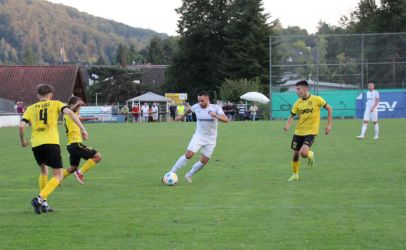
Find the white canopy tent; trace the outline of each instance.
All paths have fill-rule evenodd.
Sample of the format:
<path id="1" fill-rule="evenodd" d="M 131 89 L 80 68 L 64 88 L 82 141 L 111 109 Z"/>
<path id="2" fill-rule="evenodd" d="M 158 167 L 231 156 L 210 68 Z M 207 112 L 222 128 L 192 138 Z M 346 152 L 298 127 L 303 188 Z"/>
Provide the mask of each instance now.
<path id="1" fill-rule="evenodd" d="M 128 106 L 129 103 L 131 103 L 131 106 L 134 106 L 136 103 L 140 105 L 143 102 L 153 102 L 166 103 L 173 102 L 172 100 L 163 96 L 156 94 L 152 92 L 147 92 L 149 93 L 146 93 L 137 97 L 135 97 L 126 101 Z"/>
<path id="2" fill-rule="evenodd" d="M 141 108 L 141 104 L 145 102 L 150 103 L 154 103 L 165 104 L 165 112 L 160 111 L 161 115 L 165 114 L 166 115 L 169 111 L 169 103 L 171 103 L 174 101 L 171 99 L 167 98 L 164 96 L 159 95 L 152 92 L 149 92 L 144 94 L 133 98 L 126 101 L 127 105 L 131 105 L 129 106 L 132 107 L 136 104 L 138 104 Z M 159 105 L 161 111 L 161 105 Z"/>

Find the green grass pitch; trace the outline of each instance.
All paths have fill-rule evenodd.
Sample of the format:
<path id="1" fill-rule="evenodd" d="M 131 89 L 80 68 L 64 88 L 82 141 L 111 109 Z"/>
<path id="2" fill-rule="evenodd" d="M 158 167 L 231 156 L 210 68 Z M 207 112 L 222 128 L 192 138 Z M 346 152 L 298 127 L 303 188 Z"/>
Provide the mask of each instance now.
<path id="1" fill-rule="evenodd" d="M 293 132 L 283 133 L 284 121 L 248 122 L 235 122 L 220 125 L 217 147 L 212 159 L 206 167 L 195 176 L 192 184 L 185 183 L 183 176 L 197 158 L 193 160 L 179 172 L 179 184 L 171 188 L 161 184 L 160 179 L 184 151 L 193 133 L 195 124 L 174 123 L 168 124 L 99 124 L 87 125 L 90 136 L 87 144 L 99 150 L 104 156 L 103 161 L 86 175 L 85 185 L 78 184 L 72 175 L 51 197 L 50 204 L 58 211 L 51 214 L 34 215 L 29 201 L 38 193 L 37 187 L 38 171 L 31 150 L 19 147 L 17 128 L 0 128 L 0 249 L 406 249 L 406 119 L 381 120 L 381 138 L 375 142 L 372 138 L 372 125 L 368 129 L 368 139 L 356 141 L 355 136 L 359 134 L 361 123 L 356 120 L 335 120 L 331 136 L 319 135 L 313 147 L 316 159 L 316 167 L 308 168 L 303 160 L 299 182 L 288 183 L 287 179 L 291 174 L 291 156 L 290 143 Z M 65 167 L 69 164 L 65 146 L 66 140 L 61 126 L 62 149 Z M 324 131 L 325 120 L 320 126 Z"/>

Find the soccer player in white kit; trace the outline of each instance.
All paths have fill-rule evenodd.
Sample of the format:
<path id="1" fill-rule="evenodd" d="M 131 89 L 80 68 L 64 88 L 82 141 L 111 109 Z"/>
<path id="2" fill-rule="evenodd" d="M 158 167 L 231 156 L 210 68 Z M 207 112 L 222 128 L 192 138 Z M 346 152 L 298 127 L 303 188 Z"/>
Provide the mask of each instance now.
<path id="1" fill-rule="evenodd" d="M 209 93 L 205 91 L 201 91 L 198 95 L 198 104 L 193 105 L 191 109 L 187 110 L 182 116 L 178 116 L 175 120 L 179 121 L 184 120 L 185 116 L 192 112 L 195 113 L 197 120 L 196 130 L 188 146 L 185 154 L 180 157 L 170 171 L 176 173 L 181 168 L 186 165 L 191 158 L 201 149 L 201 155 L 200 160 L 195 163 L 190 171 L 185 176 L 186 181 L 190 183 L 192 182 L 192 176 L 206 165 L 211 157 L 216 145 L 218 121 L 224 122 L 228 122 L 228 118 L 220 107 L 210 103 Z"/>
<path id="2" fill-rule="evenodd" d="M 369 121 L 372 121 L 374 125 L 375 135 L 374 134 L 374 139 L 378 139 L 379 137 L 378 113 L 377 107 L 379 104 L 379 98 L 380 100 L 379 93 L 375 89 L 374 83 L 369 83 L 368 86 L 368 90 L 370 90 L 366 93 L 367 99 L 366 106 L 363 120 L 363 124 L 362 128 L 361 133 L 357 138 L 360 139 L 364 139 L 365 137 L 365 132 L 366 132 Z"/>

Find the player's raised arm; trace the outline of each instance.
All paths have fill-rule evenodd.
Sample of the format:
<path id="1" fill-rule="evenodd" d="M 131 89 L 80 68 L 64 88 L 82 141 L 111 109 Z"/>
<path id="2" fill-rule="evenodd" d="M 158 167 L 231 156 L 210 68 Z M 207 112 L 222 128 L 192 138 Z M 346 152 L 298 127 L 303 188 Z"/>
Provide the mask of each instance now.
<path id="1" fill-rule="evenodd" d="M 328 135 L 331 131 L 333 115 L 333 111 L 331 106 L 328 104 L 326 104 L 324 108 L 328 111 L 328 115 L 327 124 L 325 131 L 325 134 Z"/>
<path id="2" fill-rule="evenodd" d="M 86 105 L 83 101 L 79 99 L 75 105 L 70 108 L 73 112 L 76 112 L 81 106 L 85 106 Z"/>
<path id="3" fill-rule="evenodd" d="M 85 128 L 81 122 L 79 118 L 71 109 L 67 108 L 65 108 L 64 110 L 63 108 L 63 113 L 69 116 L 76 125 L 81 129 L 82 135 L 84 140 L 87 140 L 88 136 L 88 134 Z"/>

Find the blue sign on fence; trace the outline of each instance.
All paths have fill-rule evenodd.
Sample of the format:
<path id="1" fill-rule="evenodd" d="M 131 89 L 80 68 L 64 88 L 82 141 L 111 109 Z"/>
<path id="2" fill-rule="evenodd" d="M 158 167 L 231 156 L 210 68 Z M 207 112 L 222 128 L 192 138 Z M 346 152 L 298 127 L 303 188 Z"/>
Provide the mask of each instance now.
<path id="1" fill-rule="evenodd" d="M 402 92 L 380 92 L 380 101 L 378 107 L 378 118 L 406 118 L 406 91 Z M 366 93 L 362 93 L 357 97 L 356 104 L 356 117 L 362 120 L 365 109 L 366 97 Z"/>

